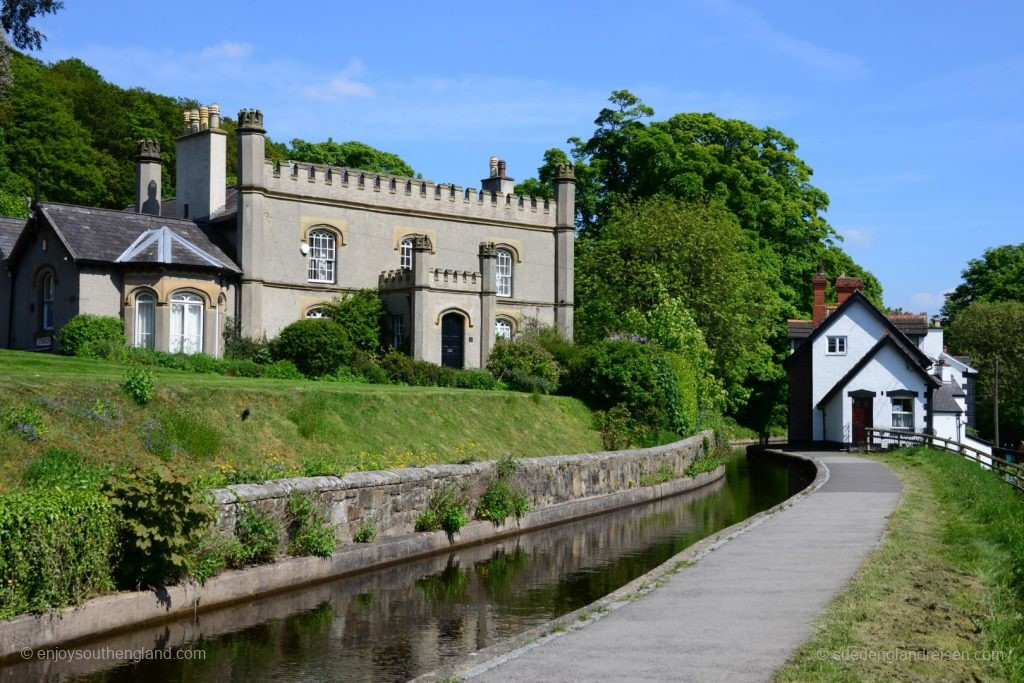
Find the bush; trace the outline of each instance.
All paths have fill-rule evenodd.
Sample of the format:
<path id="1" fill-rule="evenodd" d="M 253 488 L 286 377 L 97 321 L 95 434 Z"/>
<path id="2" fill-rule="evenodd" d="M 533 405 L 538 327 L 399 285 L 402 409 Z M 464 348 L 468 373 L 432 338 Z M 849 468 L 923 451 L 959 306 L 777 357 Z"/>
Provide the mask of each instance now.
<path id="1" fill-rule="evenodd" d="M 510 516 L 514 515 L 518 521 L 529 509 L 530 504 L 525 495 L 511 488 L 503 477 L 499 476 L 490 485 L 479 501 L 475 513 L 477 519 L 492 521 L 496 526 L 501 524 Z"/>
<path id="2" fill-rule="evenodd" d="M 238 562 L 242 565 L 272 562 L 279 553 L 282 535 L 282 529 L 280 523 L 270 514 L 247 506 L 243 510 L 238 522 L 236 535 L 241 546 L 238 557 Z"/>
<path id="3" fill-rule="evenodd" d="M 428 506 L 418 517 L 415 524 L 415 531 L 436 531 L 442 529 L 451 536 L 459 532 L 468 521 L 466 510 L 469 505 L 469 501 L 461 490 L 449 485 L 435 489 L 431 496 Z"/>
<path id="4" fill-rule="evenodd" d="M 283 329 L 279 337 L 272 342 L 271 349 L 274 359 L 292 361 L 301 372 L 308 377 L 319 377 L 332 374 L 352 359 L 354 348 L 345 331 L 339 324 L 327 319 L 304 319 L 292 323 Z"/>
<path id="5" fill-rule="evenodd" d="M 263 368 L 262 377 L 274 379 L 303 379 L 303 375 L 292 361 L 286 360 L 281 360 L 260 366 Z"/>
<path id="6" fill-rule="evenodd" d="M 28 612 L 40 613 L 48 608 L 72 605 L 112 588 L 110 558 L 114 550 L 116 522 L 114 510 L 107 498 L 95 491 L 46 489 L 14 492 L 0 497 L 0 620 Z"/>
<path id="7" fill-rule="evenodd" d="M 20 436 L 27 441 L 37 441 L 44 435 L 46 430 L 42 414 L 36 406 L 28 404 L 15 404 L 7 407 L 2 416 L 2 424 L 9 430 Z"/>
<path id="8" fill-rule="evenodd" d="M 326 316 L 341 326 L 346 332 L 349 339 L 357 349 L 368 352 L 374 352 L 380 348 L 381 336 L 381 322 L 386 312 L 382 299 L 376 289 L 363 289 L 326 304 L 322 307 Z"/>
<path id="9" fill-rule="evenodd" d="M 125 343 L 122 319 L 114 316 L 101 316 L 90 314 L 78 314 L 62 326 L 57 336 L 59 350 L 63 355 L 97 358 L 106 357 L 110 348 L 124 347 Z"/>
<path id="10" fill-rule="evenodd" d="M 630 341 L 602 341 L 588 347 L 571 369 L 572 376 L 571 385 L 575 394 L 594 410 L 606 411 L 619 406 L 628 411 L 631 424 L 639 433 L 660 431 L 675 434 L 685 433 L 687 427 L 679 396 L 679 379 L 665 351 L 656 346 Z"/>
<path id="11" fill-rule="evenodd" d="M 133 587 L 139 584 L 154 586 L 165 585 L 178 579 L 189 571 L 188 558 L 196 543 L 209 528 L 213 520 L 213 509 L 203 498 L 203 492 L 184 475 L 172 473 L 161 465 L 146 472 L 137 467 L 108 481 L 105 490 L 119 516 L 120 556 L 117 562 L 117 572 L 122 587 Z"/>
<path id="12" fill-rule="evenodd" d="M 503 388 L 502 384 L 487 372 L 480 370 L 459 370 L 441 366 L 425 361 L 415 360 L 400 352 L 391 350 L 380 359 L 379 365 L 391 382 L 413 386 L 433 386 L 482 389 L 490 390 Z"/>
<path id="13" fill-rule="evenodd" d="M 288 500 L 288 510 L 290 518 L 289 531 L 290 538 L 289 553 L 293 555 L 311 555 L 328 558 L 335 549 L 337 541 L 322 512 L 318 509 L 310 495 L 294 494 Z"/>
<path id="14" fill-rule="evenodd" d="M 502 381 L 514 389 L 522 391 L 539 391 L 543 393 L 551 393 L 557 388 L 561 370 L 552 355 L 536 340 L 529 338 L 514 342 L 499 338 L 493 347 L 486 367 L 493 376 Z"/>
<path id="15" fill-rule="evenodd" d="M 124 392 L 138 405 L 146 405 L 151 401 L 154 395 L 154 379 L 151 372 L 141 367 L 130 367 L 126 373 L 126 381 L 121 385 Z"/>
<path id="16" fill-rule="evenodd" d="M 377 530 L 375 525 L 371 522 L 364 522 L 355 533 L 353 537 L 354 542 L 359 543 L 369 543 L 375 541 L 377 534 Z"/>
<path id="17" fill-rule="evenodd" d="M 208 580 L 228 567 L 238 567 L 242 564 L 240 558 L 242 550 L 241 542 L 235 537 L 226 537 L 215 532 L 204 534 L 192 551 L 189 563 L 190 568 L 189 577 L 202 585 Z"/>
<path id="18" fill-rule="evenodd" d="M 261 341 L 242 336 L 240 322 L 231 317 L 227 317 L 223 334 L 224 346 L 224 358 L 230 360 L 251 360 L 258 363 L 270 361 L 268 349 L 269 344 L 264 337 Z"/>

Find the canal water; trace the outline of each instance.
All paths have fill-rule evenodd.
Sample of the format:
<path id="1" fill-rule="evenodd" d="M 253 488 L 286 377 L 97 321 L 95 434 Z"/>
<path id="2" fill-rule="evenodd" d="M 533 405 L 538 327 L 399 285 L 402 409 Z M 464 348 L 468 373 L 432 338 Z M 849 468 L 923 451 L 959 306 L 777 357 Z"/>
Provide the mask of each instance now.
<path id="1" fill-rule="evenodd" d="M 694 492 L 529 533 L 512 538 L 344 578 L 118 636 L 76 646 L 80 650 L 104 651 L 173 648 L 189 659 L 129 663 L 85 661 L 66 663 L 32 661 L 0 670 L 0 680 L 70 680 L 96 682 L 133 681 L 403 681 L 588 604 L 635 579 L 702 538 L 778 503 L 810 483 L 806 471 L 787 462 L 738 452 L 729 460 L 726 479 Z"/>

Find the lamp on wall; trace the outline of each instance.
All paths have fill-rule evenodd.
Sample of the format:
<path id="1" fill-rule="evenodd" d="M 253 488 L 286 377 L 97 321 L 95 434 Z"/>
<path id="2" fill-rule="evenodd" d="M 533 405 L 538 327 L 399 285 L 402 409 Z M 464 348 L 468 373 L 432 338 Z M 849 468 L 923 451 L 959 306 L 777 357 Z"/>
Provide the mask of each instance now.
<path id="1" fill-rule="evenodd" d="M 300 245 L 300 253 L 304 256 L 308 255 L 310 249 L 308 244 L 304 242 L 303 241 Z"/>

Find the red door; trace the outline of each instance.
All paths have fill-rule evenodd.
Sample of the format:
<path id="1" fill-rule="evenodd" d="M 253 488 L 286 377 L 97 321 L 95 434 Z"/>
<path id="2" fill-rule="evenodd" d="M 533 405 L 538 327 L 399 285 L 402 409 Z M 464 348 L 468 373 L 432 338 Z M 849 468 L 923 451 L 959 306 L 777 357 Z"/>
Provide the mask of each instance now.
<path id="1" fill-rule="evenodd" d="M 867 437 L 865 428 L 873 428 L 873 397 L 854 397 L 852 407 L 852 419 L 853 443 L 857 445 L 867 444 Z"/>

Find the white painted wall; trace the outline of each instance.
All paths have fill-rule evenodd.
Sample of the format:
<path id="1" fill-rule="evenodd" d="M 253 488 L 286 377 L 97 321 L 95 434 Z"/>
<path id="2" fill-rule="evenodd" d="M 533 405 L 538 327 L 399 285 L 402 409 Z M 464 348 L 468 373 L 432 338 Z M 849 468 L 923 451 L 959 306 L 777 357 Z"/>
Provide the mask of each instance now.
<path id="1" fill-rule="evenodd" d="M 944 330 L 941 328 L 929 328 L 927 334 L 924 338 L 920 347 L 923 352 L 933 359 L 937 359 L 943 352 L 943 346 Z"/>

